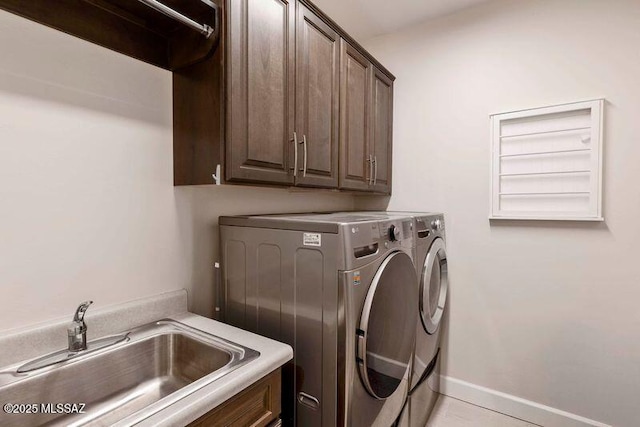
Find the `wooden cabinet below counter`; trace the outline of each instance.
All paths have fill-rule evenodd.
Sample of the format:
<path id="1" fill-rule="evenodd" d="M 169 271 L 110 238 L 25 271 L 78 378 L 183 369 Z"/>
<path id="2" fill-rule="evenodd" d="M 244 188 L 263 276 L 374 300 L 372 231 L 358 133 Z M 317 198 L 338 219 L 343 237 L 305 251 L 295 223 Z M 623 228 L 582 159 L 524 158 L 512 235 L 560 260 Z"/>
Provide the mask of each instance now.
<path id="1" fill-rule="evenodd" d="M 268 425 L 279 418 L 281 410 L 281 370 L 278 369 L 236 395 L 190 424 L 189 427 L 263 427 Z"/>

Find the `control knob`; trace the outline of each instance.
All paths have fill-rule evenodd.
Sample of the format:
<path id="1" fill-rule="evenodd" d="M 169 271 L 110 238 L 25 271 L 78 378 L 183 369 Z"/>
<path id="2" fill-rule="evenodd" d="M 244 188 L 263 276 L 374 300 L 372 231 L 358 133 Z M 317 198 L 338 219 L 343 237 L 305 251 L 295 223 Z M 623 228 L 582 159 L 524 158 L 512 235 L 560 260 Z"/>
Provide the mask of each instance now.
<path id="1" fill-rule="evenodd" d="M 435 231 L 437 231 L 441 229 L 442 228 L 442 224 L 440 219 L 436 219 L 431 222 L 431 228 Z"/>
<path id="2" fill-rule="evenodd" d="M 400 230 L 395 225 L 391 225 L 388 230 L 388 234 L 390 241 L 396 241 L 399 239 L 400 235 Z"/>

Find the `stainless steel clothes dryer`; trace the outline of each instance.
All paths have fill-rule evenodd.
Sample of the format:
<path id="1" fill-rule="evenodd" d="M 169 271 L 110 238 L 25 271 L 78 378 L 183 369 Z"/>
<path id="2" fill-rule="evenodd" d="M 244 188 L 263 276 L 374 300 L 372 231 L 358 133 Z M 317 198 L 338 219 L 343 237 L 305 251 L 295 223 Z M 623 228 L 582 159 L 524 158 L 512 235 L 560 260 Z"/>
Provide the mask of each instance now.
<path id="1" fill-rule="evenodd" d="M 415 339 L 416 310 L 407 310 L 418 298 L 417 276 L 413 258 L 412 219 L 377 215 L 328 214 L 272 215 L 220 218 L 223 277 L 225 288 L 225 320 L 234 325 L 290 344 L 294 349 L 294 360 L 283 370 L 283 419 L 286 424 L 304 427 L 363 426 L 390 426 L 398 416 L 406 400 Z"/>
<path id="2" fill-rule="evenodd" d="M 408 426 L 412 427 L 425 426 L 438 398 L 440 373 L 440 353 L 444 314 L 446 307 L 448 288 L 448 268 L 445 241 L 445 226 L 443 214 L 410 213 L 414 219 L 413 227 L 415 239 L 415 258 L 419 280 L 419 318 L 416 335 L 416 345 L 414 353 L 408 402 Z"/>

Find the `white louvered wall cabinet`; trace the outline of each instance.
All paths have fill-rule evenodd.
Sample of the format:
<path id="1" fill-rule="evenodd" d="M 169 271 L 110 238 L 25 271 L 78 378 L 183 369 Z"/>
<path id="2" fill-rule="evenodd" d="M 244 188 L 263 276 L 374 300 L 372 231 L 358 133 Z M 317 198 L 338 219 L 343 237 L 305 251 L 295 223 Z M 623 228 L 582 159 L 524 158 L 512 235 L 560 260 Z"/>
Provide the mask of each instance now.
<path id="1" fill-rule="evenodd" d="M 492 140 L 491 219 L 506 219 L 602 221 L 602 136 L 604 99 L 491 115 Z"/>

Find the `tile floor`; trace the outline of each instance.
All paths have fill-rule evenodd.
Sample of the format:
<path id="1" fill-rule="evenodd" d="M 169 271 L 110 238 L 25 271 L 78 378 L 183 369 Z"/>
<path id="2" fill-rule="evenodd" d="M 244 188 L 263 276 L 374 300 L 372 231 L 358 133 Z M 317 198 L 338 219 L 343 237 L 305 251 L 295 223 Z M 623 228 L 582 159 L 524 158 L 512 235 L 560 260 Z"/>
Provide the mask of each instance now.
<path id="1" fill-rule="evenodd" d="M 429 421 L 426 427 L 538 427 L 537 425 L 493 411 L 459 400 L 447 396 L 441 395 L 437 401 Z"/>

